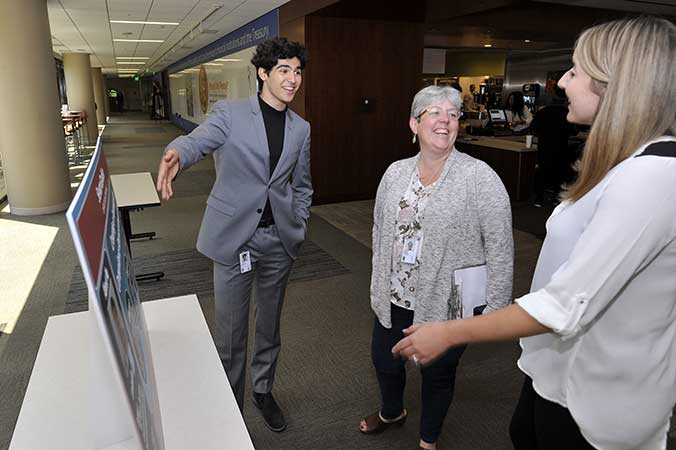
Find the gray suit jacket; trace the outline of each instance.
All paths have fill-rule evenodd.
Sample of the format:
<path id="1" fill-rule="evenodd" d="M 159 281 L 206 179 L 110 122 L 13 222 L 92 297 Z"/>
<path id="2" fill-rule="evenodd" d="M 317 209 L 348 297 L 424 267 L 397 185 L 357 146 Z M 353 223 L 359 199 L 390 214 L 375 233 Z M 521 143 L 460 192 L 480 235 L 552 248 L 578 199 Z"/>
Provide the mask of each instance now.
<path id="1" fill-rule="evenodd" d="M 166 149 L 174 148 L 179 152 L 180 168 L 179 174 L 211 153 L 214 157 L 217 178 L 209 196 L 197 243 L 197 249 L 206 256 L 222 264 L 233 264 L 237 262 L 240 249 L 251 237 L 255 231 L 268 196 L 280 237 L 287 252 L 293 259 L 297 256 L 301 245 L 304 240 L 312 194 L 310 167 L 310 124 L 287 107 L 283 148 L 281 157 L 271 177 L 269 166 L 269 148 L 263 119 L 257 95 L 246 99 L 217 102 L 206 120 L 188 135 L 177 138 L 168 145 Z"/>

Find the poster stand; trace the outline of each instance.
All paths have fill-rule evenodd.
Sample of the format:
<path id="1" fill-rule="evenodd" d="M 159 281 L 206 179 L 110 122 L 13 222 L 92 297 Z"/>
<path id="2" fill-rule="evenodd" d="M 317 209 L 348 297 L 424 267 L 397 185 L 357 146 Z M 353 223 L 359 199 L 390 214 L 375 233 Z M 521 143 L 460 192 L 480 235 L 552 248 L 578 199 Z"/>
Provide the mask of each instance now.
<path id="1" fill-rule="evenodd" d="M 88 290 L 89 311 L 49 317 L 10 445 L 10 450 L 180 450 L 193 448 L 203 450 L 229 448 L 254 449 L 195 295 L 141 303 L 139 292 L 105 157 L 99 139 L 90 163 L 66 215 Z"/>
<path id="2" fill-rule="evenodd" d="M 101 355 L 101 342 L 96 343 L 97 325 L 90 311 L 50 317 L 45 332 L 9 449 L 18 450 L 142 450 L 140 444 L 133 436 L 133 423 L 124 403 L 122 388 L 114 383 L 111 363 Z M 155 367 L 165 446 L 167 450 L 199 449 L 204 450 L 220 450 L 227 448 L 246 450 L 254 449 L 195 295 L 144 302 Z"/>

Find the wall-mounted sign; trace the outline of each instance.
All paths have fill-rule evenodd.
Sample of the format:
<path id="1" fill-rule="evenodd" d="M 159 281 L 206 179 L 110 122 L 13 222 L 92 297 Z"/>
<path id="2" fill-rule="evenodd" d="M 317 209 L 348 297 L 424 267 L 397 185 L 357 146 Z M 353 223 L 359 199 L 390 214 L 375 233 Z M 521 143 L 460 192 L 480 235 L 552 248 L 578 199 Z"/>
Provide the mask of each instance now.
<path id="1" fill-rule="evenodd" d="M 166 68 L 170 74 L 213 60 L 217 58 L 237 52 L 243 49 L 255 46 L 264 41 L 279 35 L 279 13 L 277 8 L 268 13 L 230 33 L 207 46 L 197 51 Z"/>

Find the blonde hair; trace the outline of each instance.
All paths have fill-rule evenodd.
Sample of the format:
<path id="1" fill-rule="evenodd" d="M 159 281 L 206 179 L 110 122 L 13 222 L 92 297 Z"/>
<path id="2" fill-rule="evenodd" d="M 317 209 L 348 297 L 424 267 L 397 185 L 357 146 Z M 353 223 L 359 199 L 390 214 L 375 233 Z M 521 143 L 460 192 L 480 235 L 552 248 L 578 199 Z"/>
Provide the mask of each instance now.
<path id="1" fill-rule="evenodd" d="M 615 166 L 627 158 L 642 145 L 660 136 L 676 134 L 676 25 L 661 18 L 643 16 L 637 18 L 618 20 L 595 26 L 583 32 L 577 40 L 573 59 L 592 79 L 591 89 L 601 97 L 581 159 L 577 164 L 578 179 L 562 193 L 562 199 L 578 200 L 593 188 Z"/>

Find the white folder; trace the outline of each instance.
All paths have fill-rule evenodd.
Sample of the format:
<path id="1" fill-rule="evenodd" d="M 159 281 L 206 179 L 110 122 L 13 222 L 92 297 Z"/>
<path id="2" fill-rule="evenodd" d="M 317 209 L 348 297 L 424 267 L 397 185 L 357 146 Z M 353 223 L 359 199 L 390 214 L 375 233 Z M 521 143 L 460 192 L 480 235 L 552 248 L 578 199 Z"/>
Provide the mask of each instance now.
<path id="1" fill-rule="evenodd" d="M 454 282 L 457 294 L 461 300 L 463 307 L 463 317 L 470 317 L 474 316 L 474 307 L 481 306 L 487 304 L 487 269 L 486 264 L 454 270 Z"/>

